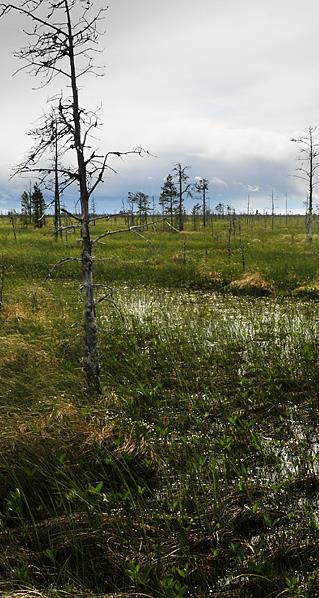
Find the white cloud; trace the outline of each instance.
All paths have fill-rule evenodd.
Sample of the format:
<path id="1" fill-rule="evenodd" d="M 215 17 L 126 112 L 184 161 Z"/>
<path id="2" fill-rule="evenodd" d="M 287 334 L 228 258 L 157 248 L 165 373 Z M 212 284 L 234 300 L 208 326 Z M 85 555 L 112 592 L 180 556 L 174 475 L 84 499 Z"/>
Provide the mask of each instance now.
<path id="1" fill-rule="evenodd" d="M 123 197 L 130 188 L 144 187 L 159 190 L 163 180 L 176 162 L 181 161 L 210 180 L 220 193 L 235 192 L 239 194 L 247 192 L 256 193 L 274 187 L 293 191 L 302 196 L 303 186 L 287 176 L 295 170 L 297 148 L 289 142 L 297 128 L 300 136 L 309 124 L 315 125 L 318 118 L 319 86 L 317 75 L 317 25 L 319 18 L 319 3 L 315 0 L 306 0 L 303 5 L 297 0 L 269 0 L 265 2 L 249 0 L 200 0 L 195 5 L 193 0 L 138 0 L 110 0 L 110 9 L 107 18 L 107 34 L 102 43 L 106 50 L 102 61 L 107 65 L 105 78 L 89 78 L 81 91 L 82 103 L 94 109 L 102 100 L 104 125 L 99 146 L 108 150 L 125 150 L 141 145 L 159 157 L 139 159 L 133 157 L 115 163 L 120 175 L 107 177 L 101 194 Z M 61 88 L 61 82 L 51 89 L 31 91 L 35 82 L 25 75 L 10 76 L 19 65 L 8 53 L 25 42 L 17 16 L 0 22 L 0 49 L 2 58 L 1 131 L 0 156 L 2 181 L 8 176 L 12 165 L 20 161 L 30 142 L 25 133 L 44 110 L 47 97 Z M 2 182 L 9 190 L 8 197 L 14 198 L 18 184 L 13 188 Z M 244 181 L 242 189 L 230 182 L 236 180 Z"/>
<path id="2" fill-rule="evenodd" d="M 215 176 L 210 179 L 210 183 L 214 185 L 225 187 L 227 187 L 228 186 L 226 182 L 218 177 Z"/>

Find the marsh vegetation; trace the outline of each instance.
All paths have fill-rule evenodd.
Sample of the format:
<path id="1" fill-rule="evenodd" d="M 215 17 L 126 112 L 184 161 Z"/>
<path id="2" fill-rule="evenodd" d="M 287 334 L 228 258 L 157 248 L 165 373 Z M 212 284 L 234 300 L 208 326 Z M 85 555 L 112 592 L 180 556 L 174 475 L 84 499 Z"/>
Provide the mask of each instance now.
<path id="1" fill-rule="evenodd" d="M 54 242 L 50 219 L 42 231 L 17 222 L 14 236 L 9 219 L 1 219 L 3 285 L 1 313 L 0 468 L 0 590 L 2 596 L 108 596 L 219 597 L 314 596 L 318 594 L 318 440 L 316 435 L 318 388 L 318 238 L 314 227 L 313 243 L 306 242 L 302 217 L 291 217 L 288 228 L 283 217 L 276 218 L 273 234 L 267 218 L 242 218 L 229 243 L 227 219 L 216 218 L 202 231 L 192 231 L 191 220 L 183 233 L 145 230 L 142 237 L 127 234 L 110 237 L 95 249 L 96 283 L 109 285 L 109 300 L 98 305 L 97 322 L 100 340 L 102 395 L 94 400 L 86 392 L 81 365 L 81 318 L 80 281 L 76 264 L 67 263 L 44 281 L 53 264 L 77 249 L 76 233 Z M 241 256 L 245 247 L 245 271 Z"/>

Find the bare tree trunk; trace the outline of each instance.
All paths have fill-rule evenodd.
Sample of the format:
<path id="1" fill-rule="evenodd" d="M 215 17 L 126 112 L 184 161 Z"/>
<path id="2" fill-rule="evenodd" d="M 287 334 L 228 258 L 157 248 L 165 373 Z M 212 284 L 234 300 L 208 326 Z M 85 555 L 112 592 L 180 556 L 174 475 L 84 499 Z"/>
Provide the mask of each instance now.
<path id="1" fill-rule="evenodd" d="M 0 269 L 0 310 L 1 310 L 3 306 L 4 294 L 4 274 L 5 276 L 4 266 L 5 265 L 1 264 Z"/>
<path id="2" fill-rule="evenodd" d="M 271 224 L 272 232 L 274 232 L 274 218 L 275 214 L 274 205 L 274 193 L 272 190 L 271 203 Z"/>
<path id="3" fill-rule="evenodd" d="M 59 234 L 60 232 L 60 238 L 62 238 L 61 221 L 60 198 L 59 188 L 58 169 L 58 137 L 56 131 L 55 148 L 55 166 L 54 197 L 54 234 L 55 240 L 58 240 Z M 57 122 L 56 127 L 57 129 Z"/>
<path id="4" fill-rule="evenodd" d="M 28 208 L 29 224 L 32 224 L 32 194 L 31 181 L 29 181 L 29 203 Z"/>
<path id="5" fill-rule="evenodd" d="M 313 199 L 314 187 L 319 184 L 318 173 L 319 163 L 318 159 L 319 153 L 319 145 L 318 136 L 316 132 L 317 128 L 315 127 L 309 126 L 308 131 L 308 135 L 300 137 L 299 139 L 292 138 L 291 141 L 299 143 L 300 147 L 299 149 L 300 155 L 298 159 L 302 164 L 296 170 L 300 173 L 296 177 L 307 182 L 308 186 L 307 204 L 305 221 L 307 240 L 312 243 L 313 237 L 312 225 L 313 217 Z"/>
<path id="6" fill-rule="evenodd" d="M 16 228 L 16 217 L 14 211 L 12 212 L 10 212 L 9 217 L 10 222 L 12 226 L 13 233 L 15 241 L 17 241 Z"/>
<path id="7" fill-rule="evenodd" d="M 312 230 L 312 223 L 313 201 L 313 183 L 314 167 L 313 163 L 314 153 L 313 142 L 312 129 L 313 128 L 309 127 L 309 138 L 310 142 L 309 163 L 310 168 L 309 169 L 309 200 L 308 205 L 307 228 L 307 240 L 311 243 L 313 239 Z"/>
<path id="8" fill-rule="evenodd" d="M 179 229 L 181 232 L 184 228 L 183 215 L 183 203 L 182 184 L 182 179 L 181 172 L 179 172 L 179 182 L 178 180 L 179 186 Z"/>
<path id="9" fill-rule="evenodd" d="M 101 393 L 95 307 L 104 297 L 94 300 L 94 290 L 92 270 L 92 243 L 90 235 L 89 200 L 98 184 L 102 183 L 104 172 L 109 168 L 114 171 L 107 163 L 109 156 L 118 157 L 133 153 L 141 154 L 142 148 L 126 152 L 110 151 L 103 155 L 91 148 L 88 138 L 91 129 L 97 126 L 98 119 L 89 111 L 80 106 L 77 82 L 82 75 L 89 72 L 95 72 L 92 55 L 95 50 L 95 44 L 100 34 L 98 26 L 107 8 L 103 5 L 94 12 L 92 1 L 88 0 L 81 9 L 82 0 L 22 0 L 17 5 L 10 2 L 0 2 L 0 18 L 13 11 L 33 21 L 33 30 L 27 34 L 31 40 L 16 54 L 26 63 L 25 67 L 31 75 L 44 77 L 43 85 L 50 83 L 57 72 L 67 78 L 68 96 L 65 102 L 61 94 L 57 115 L 55 128 L 51 113 L 42 126 L 31 133 L 39 140 L 30 154 L 19 167 L 17 172 L 32 172 L 44 178 L 55 173 L 55 230 L 62 229 L 59 217 L 60 206 L 58 173 L 65 188 L 74 183 L 79 186 L 79 193 L 80 215 L 70 214 L 77 222 L 73 229 L 81 231 L 81 258 L 68 258 L 57 263 L 80 261 L 82 273 L 83 313 L 83 365 L 88 389 L 90 393 Z M 57 143 L 55 147 L 56 158 L 55 165 L 44 169 L 39 162 L 46 151 L 52 152 L 54 139 L 62 142 L 61 147 L 64 154 L 71 150 L 76 152 L 76 167 L 63 168 L 57 164 Z M 48 10 L 47 16 L 43 16 L 43 9 Z M 72 24 L 72 10 L 76 20 Z M 89 16 L 88 10 L 92 8 L 93 15 Z M 66 225 L 66 235 L 70 226 Z M 39 222 L 43 223 L 42 217 Z"/>
<path id="10" fill-rule="evenodd" d="M 83 296 L 84 301 L 83 318 L 84 333 L 83 340 L 84 361 L 83 365 L 89 392 L 97 393 L 101 393 L 99 359 L 97 340 L 97 332 L 93 291 L 92 257 L 91 252 L 91 245 L 89 225 L 89 196 L 87 184 L 87 178 L 86 167 L 81 139 L 81 129 L 79 103 L 75 64 L 73 37 L 68 0 L 65 0 L 65 8 L 67 17 L 68 29 L 69 55 L 73 106 L 74 140 L 77 157 L 80 191 L 82 246 L 81 261 L 82 259 L 82 274 Z"/>

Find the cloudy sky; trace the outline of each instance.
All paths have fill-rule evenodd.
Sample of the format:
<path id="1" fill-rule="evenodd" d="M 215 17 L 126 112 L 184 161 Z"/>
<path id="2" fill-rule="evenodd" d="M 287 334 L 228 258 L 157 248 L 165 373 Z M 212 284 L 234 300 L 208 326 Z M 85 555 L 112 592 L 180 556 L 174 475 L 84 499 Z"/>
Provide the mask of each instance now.
<path id="1" fill-rule="evenodd" d="M 190 167 L 188 172 L 191 177 L 206 177 L 210 182 L 209 198 L 212 207 L 221 202 L 243 210 L 249 193 L 251 209 L 270 210 L 271 194 L 274 190 L 277 211 L 284 211 L 286 191 L 290 210 L 303 210 L 306 190 L 302 182 L 292 176 L 296 168 L 298 147 L 289 140 L 305 133 L 308 126 L 319 124 L 319 0 L 191 0 L 109 0 L 105 35 L 100 42 L 105 54 L 99 58 L 105 65 L 105 77 L 83 79 L 82 102 L 91 109 L 101 105 L 103 122 L 99 145 L 106 150 L 127 150 L 141 145 L 155 157 L 130 157 L 115 164 L 119 174 L 107 176 L 96 197 L 98 211 L 120 209 L 128 191 L 143 191 L 157 198 L 164 179 L 177 161 Z M 36 81 L 25 74 L 11 75 L 20 65 L 11 53 L 25 42 L 19 15 L 0 21 L 1 81 L 0 210 L 17 207 L 26 182 L 20 179 L 8 180 L 13 166 L 22 159 L 31 141 L 25 134 L 44 111 L 48 97 L 62 88 L 63 82 L 58 80 L 49 88 L 35 91 Z"/>

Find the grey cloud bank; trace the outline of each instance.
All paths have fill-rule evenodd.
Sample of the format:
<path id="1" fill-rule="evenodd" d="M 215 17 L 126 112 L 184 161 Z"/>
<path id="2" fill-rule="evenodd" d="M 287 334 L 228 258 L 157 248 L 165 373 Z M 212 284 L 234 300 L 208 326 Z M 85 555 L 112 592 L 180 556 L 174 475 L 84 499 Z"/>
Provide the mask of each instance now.
<path id="1" fill-rule="evenodd" d="M 96 198 L 98 209 L 119 209 L 128 191 L 142 190 L 156 196 L 165 177 L 177 161 L 189 165 L 191 176 L 203 176 L 211 180 L 210 195 L 212 207 L 222 201 L 242 210 L 246 205 L 248 192 L 252 197 L 252 208 L 269 210 L 271 189 L 276 191 L 278 211 L 284 204 L 284 192 L 289 192 L 291 209 L 302 210 L 306 191 L 301 181 L 292 177 L 296 164 L 297 147 L 288 140 L 303 133 L 309 124 L 315 125 L 319 121 L 318 44 L 319 3 L 315 0 L 306 0 L 302 3 L 292 0 L 199 0 L 195 3 L 191 0 L 111 0 L 106 22 L 107 33 L 100 44 L 106 48 L 102 59 L 106 66 L 104 78 L 89 78 L 83 83 L 82 103 L 93 109 L 101 104 L 103 125 L 99 145 L 106 150 L 126 150 L 141 144 L 157 157 L 133 157 L 113 163 L 119 175 L 108 175 Z M 43 112 L 47 98 L 62 87 L 62 81 L 56 81 L 49 89 L 31 91 L 36 82 L 25 75 L 10 76 L 20 66 L 11 55 L 12 50 L 24 43 L 20 19 L 16 16 L 0 23 L 0 46 L 2 61 L 0 172 L 0 209 L 17 207 L 25 182 L 17 180 L 8 182 L 12 165 L 20 161 L 30 142 L 25 133 Z"/>

